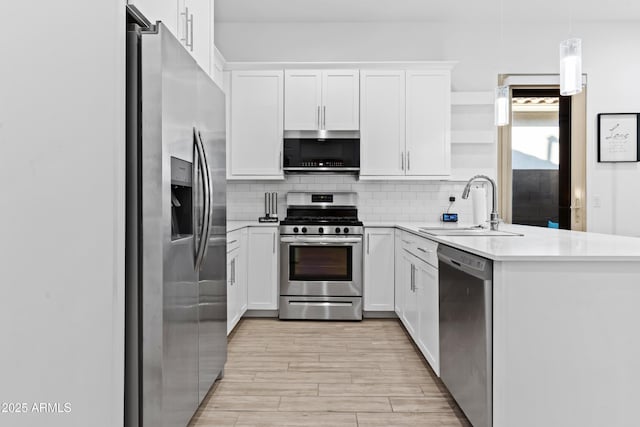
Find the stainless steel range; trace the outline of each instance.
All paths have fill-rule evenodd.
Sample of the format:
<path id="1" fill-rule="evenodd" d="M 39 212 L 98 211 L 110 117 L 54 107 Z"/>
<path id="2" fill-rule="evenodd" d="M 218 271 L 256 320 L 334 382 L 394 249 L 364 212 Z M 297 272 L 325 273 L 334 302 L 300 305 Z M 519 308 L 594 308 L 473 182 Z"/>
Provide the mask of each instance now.
<path id="1" fill-rule="evenodd" d="M 281 222 L 280 230 L 281 240 L 280 319 L 351 320 L 362 320 L 362 242 L 363 226 L 357 216 L 357 193 L 313 193 L 291 192 L 287 194 L 287 218 Z"/>

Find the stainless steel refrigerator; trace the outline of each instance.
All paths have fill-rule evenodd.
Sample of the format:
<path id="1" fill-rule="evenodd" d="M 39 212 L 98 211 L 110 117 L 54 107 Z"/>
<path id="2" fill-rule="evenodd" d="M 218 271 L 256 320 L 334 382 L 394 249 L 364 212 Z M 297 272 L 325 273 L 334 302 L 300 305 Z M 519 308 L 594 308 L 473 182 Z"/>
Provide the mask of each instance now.
<path id="1" fill-rule="evenodd" d="M 127 29 L 127 174 L 126 313 L 125 426 L 156 427 L 185 427 L 215 380 L 222 376 L 226 357 L 226 191 L 225 154 L 225 95 L 162 23 L 146 29 L 129 22 Z"/>

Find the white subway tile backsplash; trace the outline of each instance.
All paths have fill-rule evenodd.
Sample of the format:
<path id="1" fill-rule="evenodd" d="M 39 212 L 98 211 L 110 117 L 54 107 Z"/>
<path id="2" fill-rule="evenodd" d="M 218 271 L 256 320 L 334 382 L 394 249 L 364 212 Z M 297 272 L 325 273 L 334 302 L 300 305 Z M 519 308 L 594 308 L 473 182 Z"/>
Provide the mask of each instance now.
<path id="1" fill-rule="evenodd" d="M 449 205 L 448 198 L 452 195 L 457 198 L 450 211 L 459 213 L 461 221 L 470 221 L 472 213 L 470 201 L 460 199 L 464 184 L 441 181 L 432 181 L 404 183 L 362 182 L 351 176 L 307 176 L 288 176 L 285 181 L 264 182 L 260 181 L 234 181 L 227 183 L 228 194 L 227 198 L 228 208 L 227 215 L 229 220 L 254 220 L 264 215 L 264 192 L 277 192 L 279 197 L 278 210 L 281 220 L 286 216 L 286 194 L 291 191 L 353 191 L 358 193 L 358 206 L 360 218 L 364 221 L 437 221 Z"/>

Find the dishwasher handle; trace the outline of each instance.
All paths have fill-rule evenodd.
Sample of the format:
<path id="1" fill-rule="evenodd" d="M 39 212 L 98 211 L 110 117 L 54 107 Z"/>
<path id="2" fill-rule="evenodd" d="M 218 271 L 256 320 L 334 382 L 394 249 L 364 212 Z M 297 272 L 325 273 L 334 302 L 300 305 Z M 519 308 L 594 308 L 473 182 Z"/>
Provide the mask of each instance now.
<path id="1" fill-rule="evenodd" d="M 437 251 L 439 263 L 451 266 L 453 268 L 465 272 L 465 273 L 483 280 L 492 280 L 493 272 L 493 264 L 491 260 L 450 247 L 440 244 Z"/>

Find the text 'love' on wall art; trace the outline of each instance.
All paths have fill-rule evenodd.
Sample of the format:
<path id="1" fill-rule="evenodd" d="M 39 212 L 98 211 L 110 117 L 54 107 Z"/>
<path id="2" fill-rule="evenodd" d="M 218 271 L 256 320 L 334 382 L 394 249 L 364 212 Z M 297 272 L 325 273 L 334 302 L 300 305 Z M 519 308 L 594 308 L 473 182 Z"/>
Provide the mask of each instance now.
<path id="1" fill-rule="evenodd" d="M 640 113 L 602 113 L 598 115 L 598 162 L 636 162 L 640 161 L 640 140 L 638 139 L 640 132 Z"/>

